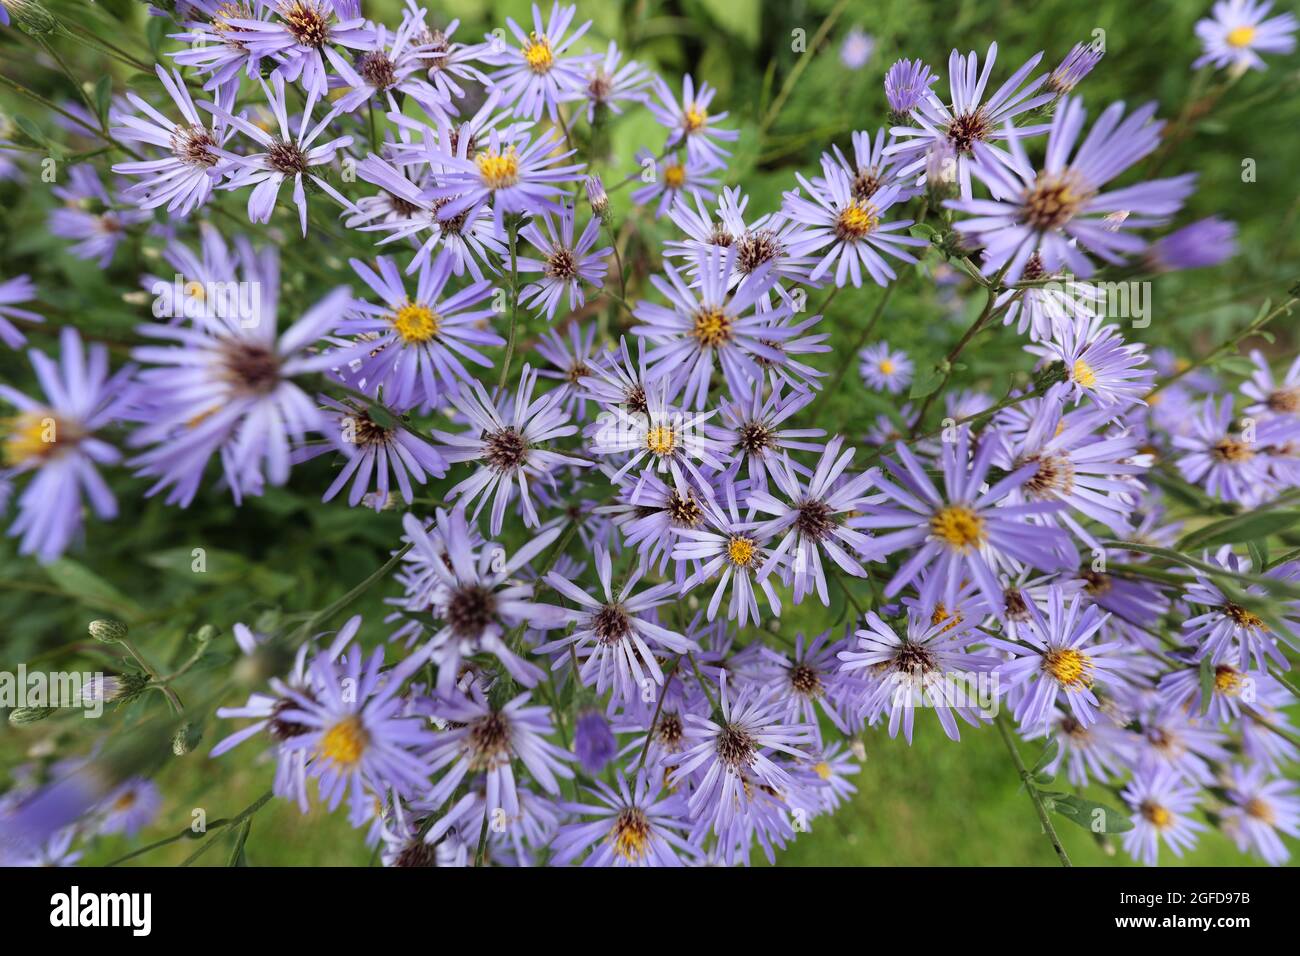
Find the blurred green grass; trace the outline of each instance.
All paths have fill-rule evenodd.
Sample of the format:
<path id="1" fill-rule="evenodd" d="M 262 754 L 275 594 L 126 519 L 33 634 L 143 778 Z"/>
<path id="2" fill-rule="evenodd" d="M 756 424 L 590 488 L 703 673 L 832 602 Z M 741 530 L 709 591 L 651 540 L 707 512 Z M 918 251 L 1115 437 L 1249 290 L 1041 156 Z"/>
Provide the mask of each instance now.
<path id="1" fill-rule="evenodd" d="M 683 0 L 677 2 L 579 3 L 580 16 L 593 18 L 592 47 L 615 37 L 676 84 L 686 69 L 719 87 L 717 106 L 743 131 L 728 177 L 752 194 L 751 213 L 774 210 L 797 169 L 809 175 L 829 140 L 847 148 L 849 131 L 884 124 L 883 72 L 898 56 L 923 57 L 946 78 L 948 49 L 984 51 L 992 39 L 1000 44 L 994 83 L 1042 48 L 1048 70 L 1075 44 L 1104 29 L 1108 56 L 1080 88 L 1093 115 L 1112 100 L 1160 100 L 1162 117 L 1179 112 L 1198 50 L 1191 26 L 1211 5 L 1179 0 L 1024 3 L 977 0 L 848 4 L 826 47 L 814 57 L 763 144 L 755 136 L 756 119 L 793 65 L 792 30 L 811 38 L 834 3 Z M 129 605 L 145 651 L 164 663 L 184 658 L 186 633 L 209 620 L 223 628 L 274 607 L 297 612 L 322 607 L 380 564 L 399 532 L 397 518 L 315 503 L 332 472 L 319 460 L 295 470 L 291 485 L 237 509 L 211 487 L 184 513 L 141 498 L 145 483 L 118 474 L 114 481 L 124 513 L 113 526 L 92 524 L 75 564 L 43 571 L 0 542 L 0 660 L 5 666 L 65 647 L 71 666 L 100 661 L 82 639 L 87 619 Z M 1221 269 L 1162 277 L 1155 283 L 1156 316 L 1137 339 L 1200 353 L 1250 317 L 1265 296 L 1276 300 L 1297 276 L 1297 184 L 1300 180 L 1300 75 L 1292 58 L 1271 58 L 1269 72 L 1245 76 L 1223 107 L 1177 152 L 1165 173 L 1195 171 L 1202 177 L 1184 220 L 1217 213 L 1240 222 L 1241 255 Z M 778 860 L 791 865 L 1056 864 L 996 733 L 969 731 L 954 745 L 922 714 L 913 747 L 870 730 L 857 796 L 834 817 L 818 819 Z M 130 329 L 143 315 L 119 299 L 147 263 L 124 255 L 104 272 L 71 257 L 42 227 L 53 201 L 47 190 L 0 183 L 0 274 L 36 273 L 46 296 L 85 329 L 110 336 Z M 86 859 L 99 864 L 187 826 L 195 806 L 213 818 L 237 812 L 270 785 L 271 767 L 254 762 L 255 742 L 215 762 L 204 754 L 232 725 L 210 724 L 198 752 L 172 762 L 158 779 L 168 800 L 158 820 L 136 839 L 101 839 Z M 340 813 L 307 815 L 277 800 L 256 816 L 247 854 L 252 864 L 365 864 L 371 855 Z M 980 297 L 959 286 L 956 295 L 910 278 L 887 309 L 878 336 L 930 363 L 949 345 Z M 1000 394 L 1030 367 L 1014 338 L 994 332 L 981 339 L 958 382 Z M 825 425 L 858 438 L 887 405 L 850 375 L 821 408 Z M 841 294 L 818 331 L 830 331 L 835 351 L 814 363 L 832 369 L 853 342 L 881 293 L 868 289 Z M 615 125 L 606 182 L 634 171 L 637 148 L 659 149 L 663 134 L 642 111 Z M 526 23 L 528 3 L 451 0 L 435 5 L 437 19 L 462 18 L 460 38 L 474 37 L 509 16 Z M 75 747 L 83 728 L 66 723 L 4 730 L 0 761 L 11 768 L 58 728 Z M 878 49 L 864 70 L 847 73 L 838 60 L 838 40 L 855 24 L 874 35 Z M 654 245 L 670 228 L 641 216 L 630 258 L 641 271 L 629 295 L 643 295 Z M 1088 833 L 1061 819 L 1058 829 L 1073 859 L 1082 864 L 1127 864 L 1126 855 L 1106 856 Z M 1219 834 L 1208 834 L 1183 862 L 1216 865 L 1250 864 Z M 144 22 L 131 0 L 110 0 L 84 11 L 67 0 L 49 0 L 54 11 L 96 18 L 125 12 Z M 366 613 L 368 641 L 382 639 L 380 593 L 372 593 L 355 609 Z M 23 77 L 44 94 L 67 97 L 57 76 L 34 65 Z M 23 356 L 0 350 L 0 378 L 15 382 L 27 374 Z M 143 863 L 177 863 L 196 846 L 188 840 L 139 859 Z M 807 605 L 783 621 L 783 632 L 826 626 Z M 197 545 L 209 549 L 210 574 L 197 581 L 184 556 Z M 368 13 L 395 23 L 398 0 L 364 1 Z M 1279 326 L 1278 354 L 1295 352 L 1295 328 Z M 320 290 L 289 289 L 288 306 L 317 298 Z M 74 52 L 91 77 L 109 68 Z M 1245 159 L 1256 161 L 1257 180 L 1242 181 Z M 24 53 L 11 36 L 0 56 Z M 10 111 L 31 111 L 6 96 L 0 102 Z M 220 844 L 202 862 L 225 862 Z M 103 583 L 88 590 L 80 567 Z M 615 201 L 627 215 L 627 189 Z"/>

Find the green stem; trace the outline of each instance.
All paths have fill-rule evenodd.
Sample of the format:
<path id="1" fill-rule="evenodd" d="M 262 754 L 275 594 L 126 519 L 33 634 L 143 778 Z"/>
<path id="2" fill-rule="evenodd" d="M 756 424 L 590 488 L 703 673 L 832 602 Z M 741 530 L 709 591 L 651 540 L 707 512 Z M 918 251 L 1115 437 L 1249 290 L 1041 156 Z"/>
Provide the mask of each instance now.
<path id="1" fill-rule="evenodd" d="M 510 260 L 510 324 L 506 349 L 497 390 L 503 392 L 509 380 L 510 368 L 515 350 L 517 333 L 518 299 L 517 242 L 519 225 L 513 221 L 508 228 L 508 233 Z"/>
<path id="2" fill-rule="evenodd" d="M 1006 725 L 1005 717 L 1000 713 L 995 719 L 996 724 L 1024 786 L 1030 797 L 1044 832 L 1048 837 L 1063 867 L 1068 867 L 1072 865 L 1055 829 L 1040 794 L 1033 782 L 1032 776 L 1022 760 L 1015 743 Z"/>

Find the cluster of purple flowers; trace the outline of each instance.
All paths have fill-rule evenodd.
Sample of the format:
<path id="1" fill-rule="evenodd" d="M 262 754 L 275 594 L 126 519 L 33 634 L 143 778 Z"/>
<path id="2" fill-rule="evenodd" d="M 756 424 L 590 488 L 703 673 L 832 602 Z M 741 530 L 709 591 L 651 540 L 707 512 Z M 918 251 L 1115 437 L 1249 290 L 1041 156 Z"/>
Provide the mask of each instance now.
<path id="1" fill-rule="evenodd" d="M 1161 144 L 1155 104 L 1087 111 L 1075 91 L 1102 54 L 1080 44 L 1051 72 L 1035 57 L 995 80 L 998 48 L 949 58 L 947 100 L 928 64 L 899 60 L 884 80 L 891 125 L 857 132 L 787 190 L 779 208 L 754 217 L 739 186 L 719 189 L 737 133 L 708 83 L 670 82 L 609 49 L 591 52 L 574 7 L 533 8 L 532 23 L 462 44 L 411 0 L 395 31 L 366 19 L 349 0 L 186 1 L 176 69 L 157 68 L 166 102 L 134 93 L 113 109 L 114 134 L 148 155 L 113 167 L 123 182 L 74 181 L 70 200 L 94 199 L 51 227 L 101 263 L 156 209 L 198 218 L 219 191 L 245 192 L 250 227 L 271 222 L 286 185 L 302 236 L 343 228 L 386 254 L 355 259 L 280 328 L 281 259 L 273 247 L 204 227 L 199 253 L 178 242 L 167 258 L 188 281 L 114 375 L 105 349 L 64 330 L 59 361 L 31 352 L 43 399 L 1 385 L 2 489 L 25 478 L 11 533 L 44 562 L 63 554 L 81 533 L 84 500 L 107 522 L 117 506 L 98 469 L 123 463 L 171 504 L 189 507 L 215 469 L 236 503 L 287 481 L 295 464 L 329 454 L 340 469 L 322 497 L 405 514 L 386 651 L 364 649 L 356 617 L 331 638 L 302 641 L 290 670 L 220 717 L 252 720 L 211 751 L 260 738 L 274 755 L 276 796 L 347 811 L 388 864 L 732 865 L 775 852 L 853 794 L 867 726 L 911 739 L 929 709 L 947 738 L 1000 719 L 1059 745 L 1047 772 L 1120 791 L 1132 821 L 1123 844 L 1143 862 L 1195 845 L 1206 807 L 1238 844 L 1277 864 L 1288 858 L 1279 834 L 1300 836 L 1300 800 L 1280 775 L 1298 759 L 1280 675 L 1300 634 L 1299 561 L 1260 566 L 1228 545 L 1157 575 L 1143 574 L 1181 533 L 1168 487 L 1211 500 L 1226 513 L 1293 500 L 1300 485 L 1300 360 L 1281 372 L 1260 352 L 1238 394 L 1217 373 L 1184 374 L 1109 323 L 1098 272 L 1119 267 L 1159 272 L 1217 264 L 1233 252 L 1234 227 L 1216 218 L 1168 230 L 1195 185 L 1191 174 L 1113 185 Z M 932 246 L 913 226 L 941 211 L 958 254 L 1039 365 L 1034 384 L 1006 397 L 949 393 L 941 428 L 927 434 L 924 407 L 902 402 L 921 364 L 880 338 L 856 355 L 865 387 L 896 398 L 860 454 L 846 435 L 803 426 L 826 386 L 808 357 L 828 352 L 826 322 L 805 303 L 818 290 L 896 283 Z M 607 192 L 576 158 L 570 123 L 600 121 L 639 106 L 666 130 L 662 149 L 644 151 L 633 200 L 677 227 L 643 297 L 627 303 Z M 1290 48 L 1294 17 L 1265 18 L 1266 5 L 1227 0 L 1199 27 L 1209 63 L 1236 68 Z M 134 831 L 158 800 L 147 781 L 131 780 L 92 811 L 101 832 Z M 0 340 L 19 348 L 30 302 L 38 291 L 21 276 L 0 285 Z M 816 634 L 790 634 L 780 615 L 809 597 L 858 612 Z M 611 335 L 585 308 L 608 295 L 627 313 L 627 336 Z M 72 831 L 61 829 L 23 859 L 73 862 Z M 548 329 L 511 379 L 519 322 Z M 419 509 L 420 487 L 447 478 L 439 507 Z M 245 655 L 275 638 L 236 624 Z M 511 552 L 498 541 L 520 524 L 529 537 Z M 126 457 L 102 436 L 125 428 Z M 31 796 L 6 794 L 2 819 Z M 584 559 L 564 553 L 576 534 Z"/>

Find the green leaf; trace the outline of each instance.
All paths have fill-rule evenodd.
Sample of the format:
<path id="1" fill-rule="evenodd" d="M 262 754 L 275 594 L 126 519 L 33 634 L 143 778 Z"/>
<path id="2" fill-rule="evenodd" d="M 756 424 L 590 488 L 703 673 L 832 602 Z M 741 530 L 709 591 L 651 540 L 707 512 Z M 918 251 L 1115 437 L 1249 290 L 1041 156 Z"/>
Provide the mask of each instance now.
<path id="1" fill-rule="evenodd" d="M 110 106 L 113 89 L 111 76 L 105 75 L 98 80 L 95 85 L 93 99 L 95 103 L 97 112 L 101 120 L 106 123 Z"/>
<path id="2" fill-rule="evenodd" d="M 32 120 L 25 116 L 17 113 L 13 118 L 15 123 L 22 132 L 34 143 L 41 146 L 48 146 L 49 144 L 45 135 L 41 130 Z"/>
<path id="3" fill-rule="evenodd" d="M 943 381 L 944 376 L 937 368 L 931 367 L 918 376 L 913 382 L 909 394 L 909 398 L 915 400 L 927 397 L 939 388 Z"/>
<path id="4" fill-rule="evenodd" d="M 142 609 L 108 582 L 81 564 L 68 558 L 61 558 L 46 566 L 45 571 L 53 583 L 62 591 L 87 608 L 114 612 L 129 621 L 142 615 Z"/>
<path id="5" fill-rule="evenodd" d="M 743 41 L 746 46 L 752 47 L 757 44 L 762 18 L 759 0 L 701 0 L 701 4 L 715 23 L 728 33 Z"/>
<path id="6" fill-rule="evenodd" d="M 149 47 L 155 59 L 159 58 L 160 50 L 167 26 L 167 18 L 161 17 L 149 17 L 146 26 L 146 36 Z"/>
<path id="7" fill-rule="evenodd" d="M 1133 824 L 1127 814 L 1102 804 L 1074 795 L 1054 792 L 1050 793 L 1043 792 L 1043 796 L 1048 798 L 1049 809 L 1093 833 L 1120 833 L 1133 829 Z"/>
<path id="8" fill-rule="evenodd" d="M 1055 759 L 1060 749 L 1060 743 L 1054 736 L 1048 743 L 1045 749 L 1031 769 L 1031 773 L 1037 774 L 1041 771 Z"/>
<path id="9" fill-rule="evenodd" d="M 1208 713 L 1214 692 L 1216 680 L 1216 668 L 1212 661 L 1211 656 L 1207 654 L 1200 663 L 1199 676 L 1201 695 L 1200 710 L 1201 715 Z"/>
<path id="10" fill-rule="evenodd" d="M 1197 529 L 1183 536 L 1177 546 L 1179 550 L 1191 550 L 1219 545 L 1251 541 L 1260 541 L 1272 535 L 1281 533 L 1300 521 L 1300 509 L 1255 510 L 1214 522 Z"/>

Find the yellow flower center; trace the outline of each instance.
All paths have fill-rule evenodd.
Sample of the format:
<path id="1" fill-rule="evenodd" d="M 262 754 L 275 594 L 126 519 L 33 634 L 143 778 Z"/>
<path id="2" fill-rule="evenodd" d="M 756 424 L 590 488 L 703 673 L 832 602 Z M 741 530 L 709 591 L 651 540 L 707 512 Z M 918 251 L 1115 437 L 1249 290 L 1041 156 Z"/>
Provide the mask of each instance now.
<path id="1" fill-rule="evenodd" d="M 391 320 L 393 327 L 406 343 L 422 343 L 433 339 L 438 333 L 440 326 L 440 317 L 428 307 L 422 304 L 408 303 L 397 310 Z"/>
<path id="2" fill-rule="evenodd" d="M 879 369 L 882 374 L 887 375 L 893 374 L 896 367 L 892 361 L 888 359 L 883 359 L 879 364 Z"/>
<path id="3" fill-rule="evenodd" d="M 685 168 L 682 164 L 672 163 L 664 167 L 664 177 L 666 186 L 670 189 L 676 190 L 682 188 L 686 180 L 686 175 Z"/>
<path id="4" fill-rule="evenodd" d="M 731 338 L 731 319 L 722 309 L 712 308 L 699 310 L 695 316 L 691 335 L 697 339 L 702 347 L 720 346 Z"/>
<path id="5" fill-rule="evenodd" d="M 1256 32 L 1256 27 L 1249 25 L 1244 25 L 1235 28 L 1228 32 L 1225 39 L 1229 46 L 1240 48 L 1246 47 L 1251 43 L 1255 36 Z"/>
<path id="6" fill-rule="evenodd" d="M 823 761 L 814 765 L 814 770 L 821 779 L 825 781 L 830 779 L 832 775 L 832 768 L 827 762 Z"/>
<path id="7" fill-rule="evenodd" d="M 878 209 L 871 203 L 855 199 L 839 213 L 836 223 L 836 233 L 843 239 L 859 239 L 871 232 L 879 225 Z"/>
<path id="8" fill-rule="evenodd" d="M 952 505 L 942 509 L 931 518 L 930 525 L 932 533 L 952 547 L 964 550 L 974 545 L 978 545 L 984 541 L 984 520 L 967 506 Z"/>
<path id="9" fill-rule="evenodd" d="M 646 436 L 646 446 L 649 451 L 660 456 L 665 456 L 671 453 L 676 446 L 676 437 L 674 429 L 667 425 L 656 425 L 648 429 Z"/>
<path id="10" fill-rule="evenodd" d="M 1229 665 L 1221 664 L 1215 667 L 1215 691 L 1230 696 L 1234 696 L 1240 692 L 1243 679 L 1241 673 Z"/>
<path id="11" fill-rule="evenodd" d="M 0 420 L 0 434 L 4 440 L 2 459 L 6 464 L 17 465 L 51 458 L 59 449 L 60 441 L 66 446 L 75 440 L 76 436 L 48 410 L 25 411 L 15 416 Z"/>
<path id="12" fill-rule="evenodd" d="M 650 838 L 650 827 L 643 811 L 635 808 L 622 810 L 610 834 L 614 853 L 628 862 L 637 862 L 647 852 Z"/>
<path id="13" fill-rule="evenodd" d="M 735 536 L 730 539 L 727 548 L 727 555 L 731 562 L 738 567 L 748 567 L 753 560 L 756 549 L 754 540 L 744 536 Z"/>
<path id="14" fill-rule="evenodd" d="M 475 161 L 484 183 L 491 189 L 501 189 L 515 185 L 518 181 L 518 159 L 516 150 L 512 145 L 503 153 L 490 149 L 485 150 L 477 156 Z"/>
<path id="15" fill-rule="evenodd" d="M 544 35 L 540 36 L 534 32 L 530 34 L 529 42 L 524 46 L 522 51 L 525 62 L 532 71 L 538 74 L 544 74 L 550 70 L 554 62 L 554 55 L 548 40 Z"/>
<path id="16" fill-rule="evenodd" d="M 319 752 L 325 758 L 344 768 L 352 767 L 361 759 L 370 742 L 369 736 L 357 715 L 350 715 L 334 725 L 324 734 L 319 745 Z"/>
<path id="17" fill-rule="evenodd" d="M 1212 450 L 1212 455 L 1219 460 L 1230 463 L 1236 463 L 1248 461 L 1254 456 L 1254 451 L 1247 443 L 1229 438 L 1224 438 L 1215 444 Z"/>
<path id="18" fill-rule="evenodd" d="M 1079 385 L 1085 388 L 1091 388 L 1095 386 L 1097 381 L 1096 375 L 1090 364 L 1089 366 L 1081 357 L 1073 364 L 1073 379 Z"/>
<path id="19" fill-rule="evenodd" d="M 1237 626 L 1267 631 L 1268 629 L 1261 618 L 1256 614 L 1241 606 L 1229 603 L 1222 610 Z"/>
<path id="20" fill-rule="evenodd" d="M 1091 659 L 1085 654 L 1073 648 L 1061 648 L 1049 651 L 1044 657 L 1043 666 L 1044 670 L 1063 686 L 1069 688 L 1090 686 L 1093 667 Z"/>
<path id="21" fill-rule="evenodd" d="M 1174 818 L 1172 813 L 1162 806 L 1151 801 L 1144 801 L 1140 807 L 1140 813 L 1146 820 L 1158 829 L 1163 829 L 1172 824 Z"/>
<path id="22" fill-rule="evenodd" d="M 706 124 L 708 116 L 707 112 L 694 104 L 685 112 L 684 119 L 684 125 L 686 132 L 690 133 L 698 130 Z"/>
<path id="23" fill-rule="evenodd" d="M 1259 798 L 1252 798 L 1244 806 L 1245 813 L 1249 816 L 1270 825 L 1274 824 L 1275 820 L 1275 815 L 1272 806 L 1265 801 Z"/>

